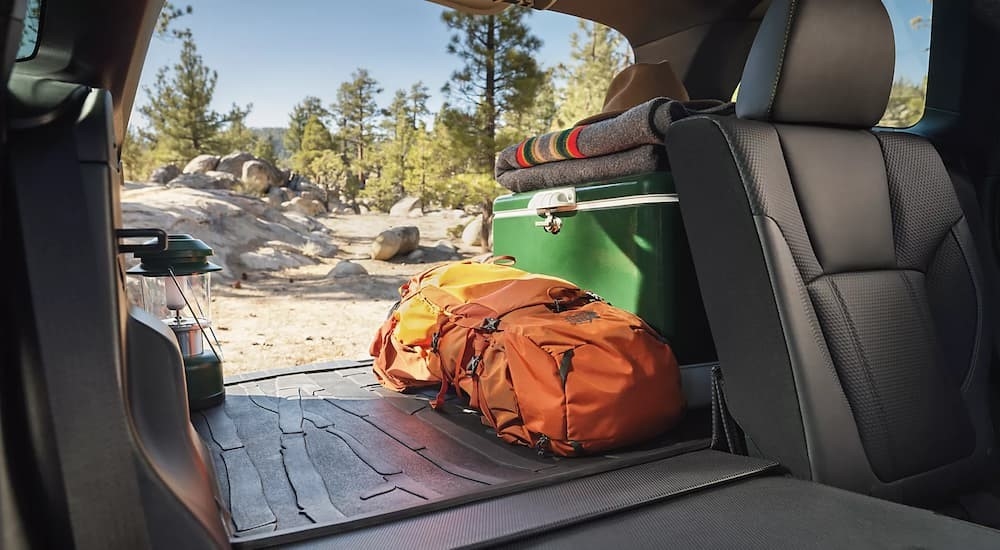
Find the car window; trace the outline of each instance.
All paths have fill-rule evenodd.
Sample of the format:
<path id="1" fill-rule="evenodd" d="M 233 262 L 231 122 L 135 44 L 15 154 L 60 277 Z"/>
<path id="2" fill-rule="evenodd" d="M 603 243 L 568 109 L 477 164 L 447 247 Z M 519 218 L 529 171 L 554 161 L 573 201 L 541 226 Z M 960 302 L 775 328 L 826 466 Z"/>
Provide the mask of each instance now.
<path id="1" fill-rule="evenodd" d="M 932 2 L 928 0 L 883 0 L 892 21 L 896 47 L 895 73 L 890 98 L 885 113 L 878 126 L 901 128 L 909 127 L 917 123 L 923 116 L 926 94 L 932 15 Z"/>
<path id="2" fill-rule="evenodd" d="M 35 54 L 38 46 L 42 7 L 41 4 L 42 0 L 29 0 L 24 25 L 16 60 L 21 61 L 32 58 Z"/>

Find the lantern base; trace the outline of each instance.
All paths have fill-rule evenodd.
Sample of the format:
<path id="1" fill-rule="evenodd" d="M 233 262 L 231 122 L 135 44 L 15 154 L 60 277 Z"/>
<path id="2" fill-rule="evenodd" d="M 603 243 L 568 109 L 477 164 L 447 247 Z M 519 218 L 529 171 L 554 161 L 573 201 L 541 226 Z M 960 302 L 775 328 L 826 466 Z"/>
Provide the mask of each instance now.
<path id="1" fill-rule="evenodd" d="M 225 390 L 223 378 L 222 364 L 220 358 L 209 348 L 199 355 L 184 358 L 184 362 L 189 408 L 193 411 L 211 407 L 222 403 L 225 397 Z"/>

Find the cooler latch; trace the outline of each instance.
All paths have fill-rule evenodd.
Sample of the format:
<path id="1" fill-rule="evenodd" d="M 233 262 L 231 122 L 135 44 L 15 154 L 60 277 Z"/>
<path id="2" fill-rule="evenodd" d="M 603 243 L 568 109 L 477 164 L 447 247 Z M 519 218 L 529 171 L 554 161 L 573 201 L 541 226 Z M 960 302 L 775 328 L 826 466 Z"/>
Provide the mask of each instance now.
<path id="1" fill-rule="evenodd" d="M 547 232 L 554 235 L 560 233 L 563 221 L 554 214 L 561 211 L 571 211 L 576 209 L 576 189 L 571 187 L 544 190 L 537 193 L 529 200 L 528 208 L 535 210 L 539 216 L 544 216 L 544 220 L 536 222 L 534 226 L 543 228 Z"/>
<path id="2" fill-rule="evenodd" d="M 560 232 L 562 224 L 562 220 L 558 217 L 554 215 L 551 211 L 544 212 L 545 218 L 543 221 L 534 222 L 536 227 L 542 227 L 547 232 L 554 235 Z"/>

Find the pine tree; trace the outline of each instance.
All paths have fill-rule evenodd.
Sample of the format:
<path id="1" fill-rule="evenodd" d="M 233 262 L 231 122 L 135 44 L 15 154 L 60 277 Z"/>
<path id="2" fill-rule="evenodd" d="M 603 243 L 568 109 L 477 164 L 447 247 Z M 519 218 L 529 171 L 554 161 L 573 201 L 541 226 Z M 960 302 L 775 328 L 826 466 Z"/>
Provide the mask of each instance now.
<path id="1" fill-rule="evenodd" d="M 185 31 L 170 28 L 176 20 L 184 15 L 192 14 L 193 10 L 192 6 L 177 7 L 170 2 L 165 2 L 160 12 L 156 30 L 157 34 L 162 37 L 171 34 L 175 37 L 179 38 L 183 38 Z"/>
<path id="2" fill-rule="evenodd" d="M 453 127 L 456 132 L 476 140 L 476 163 L 478 171 L 491 175 L 494 171 L 497 133 L 503 116 L 513 111 L 530 109 L 544 76 L 533 56 L 543 43 L 531 33 L 524 19 L 529 12 L 522 9 L 509 9 L 497 15 L 480 16 L 451 11 L 442 14 L 442 19 L 452 34 L 447 51 L 462 60 L 463 66 L 452 74 L 452 81 L 444 89 L 471 118 L 465 119 L 470 125 Z M 460 122 L 456 117 L 451 122 Z"/>
<path id="3" fill-rule="evenodd" d="M 124 181 L 146 181 L 153 163 L 151 156 L 152 145 L 146 136 L 133 128 L 129 128 L 124 137 L 122 146 L 121 163 Z"/>
<path id="4" fill-rule="evenodd" d="M 410 156 L 421 134 L 425 133 L 427 126 L 424 120 L 430 113 L 427 107 L 427 100 L 431 98 L 426 87 L 422 82 L 418 82 L 408 90 L 397 90 L 389 107 L 383 112 L 382 131 L 384 138 L 380 148 L 381 165 L 380 178 L 399 191 L 410 190 Z"/>
<path id="5" fill-rule="evenodd" d="M 905 78 L 897 79 L 892 85 L 890 95 L 886 110 L 882 118 L 878 123 L 879 126 L 902 128 L 908 127 L 917 123 L 923 115 L 925 106 L 927 78 L 926 75 L 919 84 L 913 82 Z"/>
<path id="6" fill-rule="evenodd" d="M 301 149 L 301 143 L 304 130 L 306 125 L 311 118 L 315 117 L 322 121 L 328 119 L 330 112 L 325 108 L 321 99 L 313 96 L 307 96 L 293 108 L 289 118 L 289 124 L 283 139 L 285 148 L 289 155 L 293 155 Z"/>
<path id="7" fill-rule="evenodd" d="M 382 91 L 377 82 L 365 68 L 359 68 L 352 73 L 352 80 L 341 84 L 337 94 L 337 99 L 331 109 L 339 128 L 339 136 L 344 142 L 349 151 L 345 151 L 352 165 L 352 171 L 356 174 L 359 188 L 364 188 L 370 166 L 369 160 L 366 155 L 375 140 L 375 131 L 380 113 L 375 97 Z"/>
<path id="8" fill-rule="evenodd" d="M 576 121 L 601 111 L 606 93 L 612 79 L 627 66 L 630 60 L 627 42 L 618 32 L 599 24 L 580 20 L 578 32 L 571 33 L 571 61 L 569 66 L 561 70 L 565 82 L 564 95 L 555 119 L 555 125 L 559 128 L 570 128 Z"/>
<path id="9" fill-rule="evenodd" d="M 155 160 L 153 149 L 156 145 L 154 132 L 136 130 L 130 127 L 126 131 L 121 147 L 120 158 L 123 172 L 124 180 L 141 178 L 145 178 Z M 161 38 L 169 36 L 180 38 L 190 34 L 189 30 L 178 30 L 172 28 L 175 21 L 182 16 L 194 13 L 190 5 L 180 8 L 175 6 L 170 2 L 165 2 L 161 10 L 157 24 L 156 35 Z M 40 14 L 40 0 L 32 0 L 29 5 L 29 17 L 25 22 L 35 27 L 27 30 L 33 32 L 36 38 L 38 29 L 37 25 Z M 21 43 L 24 49 L 24 36 Z"/>
<path id="10" fill-rule="evenodd" d="M 150 101 L 139 110 L 149 124 L 148 134 L 156 145 L 155 156 L 159 162 L 185 162 L 196 155 L 204 153 L 218 153 L 224 144 L 220 136 L 230 122 L 242 122 L 250 108 L 240 108 L 234 105 L 229 114 L 222 114 L 210 108 L 218 76 L 216 72 L 207 67 L 200 56 L 190 31 L 185 31 L 182 35 L 182 47 L 179 61 L 172 67 L 163 67 L 158 72 L 152 89 L 144 89 Z"/>
<path id="11" fill-rule="evenodd" d="M 257 158 L 268 162 L 274 166 L 278 166 L 279 160 L 277 151 L 274 142 L 270 136 L 261 134 L 256 134 L 255 138 L 250 152 Z"/>
<path id="12" fill-rule="evenodd" d="M 41 16 L 41 0 L 30 0 L 27 5 L 26 14 L 24 21 L 24 27 L 21 34 L 18 52 L 18 58 L 29 56 L 33 53 L 37 45 Z"/>
<path id="13" fill-rule="evenodd" d="M 305 126 L 299 151 L 290 158 L 292 169 L 299 173 L 307 179 L 322 187 L 325 191 L 324 204 L 329 209 L 330 201 L 339 197 L 342 193 L 350 195 L 352 191 L 349 189 L 351 182 L 347 176 L 348 168 L 342 153 L 336 150 L 335 142 L 330 132 L 326 126 L 317 116 L 312 116 Z"/>
<path id="14" fill-rule="evenodd" d="M 452 74 L 452 83 L 446 85 L 444 91 L 463 104 L 465 116 L 449 115 L 449 125 L 454 141 L 466 141 L 465 148 L 471 145 L 474 170 L 465 177 L 470 187 L 482 193 L 481 202 L 483 213 L 483 234 L 488 234 L 493 212 L 492 208 L 497 186 L 493 178 L 498 147 L 497 138 L 503 118 L 509 113 L 531 109 L 536 95 L 545 78 L 533 55 L 542 45 L 542 41 L 531 33 L 524 19 L 529 12 L 522 9 L 508 9 L 496 15 L 479 16 L 453 11 L 442 13 L 442 19 L 452 34 L 447 50 L 461 59 L 464 66 Z"/>
<path id="15" fill-rule="evenodd" d="M 401 197 L 404 192 L 414 194 L 414 189 L 420 187 L 419 183 L 414 177 L 411 159 L 415 154 L 421 138 L 426 132 L 426 119 L 430 114 L 426 103 L 430 97 L 427 88 L 422 82 L 418 82 L 408 90 L 397 90 L 389 107 L 382 112 L 383 118 L 381 123 L 382 140 L 378 145 L 378 178 L 367 182 L 364 195 L 373 201 L 375 206 L 380 209 L 385 209 Z"/>
<path id="16" fill-rule="evenodd" d="M 306 124 L 301 142 L 301 151 L 313 151 L 332 150 L 335 148 L 332 136 L 325 124 L 316 116 L 312 116 Z"/>
<path id="17" fill-rule="evenodd" d="M 549 69 L 544 72 L 541 82 L 530 107 L 505 113 L 503 129 L 498 133 L 496 146 L 499 151 L 510 145 L 521 141 L 528 137 L 542 134 L 559 129 L 556 120 L 558 109 L 558 92 L 555 80 L 556 69 Z"/>
<path id="18" fill-rule="evenodd" d="M 241 108 L 237 105 L 233 105 L 227 118 L 228 124 L 225 130 L 220 133 L 219 138 L 218 152 L 223 153 L 228 153 L 242 151 L 248 151 L 256 145 L 257 137 L 254 133 L 246 124 L 246 118 L 252 108 L 252 104 L 245 108 Z"/>

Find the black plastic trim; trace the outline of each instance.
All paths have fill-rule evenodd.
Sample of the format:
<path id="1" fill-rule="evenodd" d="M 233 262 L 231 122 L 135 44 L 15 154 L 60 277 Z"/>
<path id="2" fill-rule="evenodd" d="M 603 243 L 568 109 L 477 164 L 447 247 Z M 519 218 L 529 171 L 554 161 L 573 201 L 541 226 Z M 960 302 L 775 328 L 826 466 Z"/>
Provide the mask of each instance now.
<path id="1" fill-rule="evenodd" d="M 484 498 L 481 492 L 476 502 L 452 503 L 448 506 L 402 517 L 375 517 L 327 528 L 314 528 L 234 541 L 234 549 L 246 549 L 293 545 L 304 548 L 325 548 L 334 546 L 349 548 L 378 548 L 401 547 L 424 548 L 482 547 L 512 541 L 664 501 L 712 487 L 778 471 L 778 464 L 767 460 L 743 457 L 712 451 L 699 451 L 641 464 L 621 465 L 612 470 L 583 475 L 578 472 L 569 474 L 570 479 L 554 480 L 539 488 L 536 482 L 515 492 L 508 486 L 504 492 Z"/>

